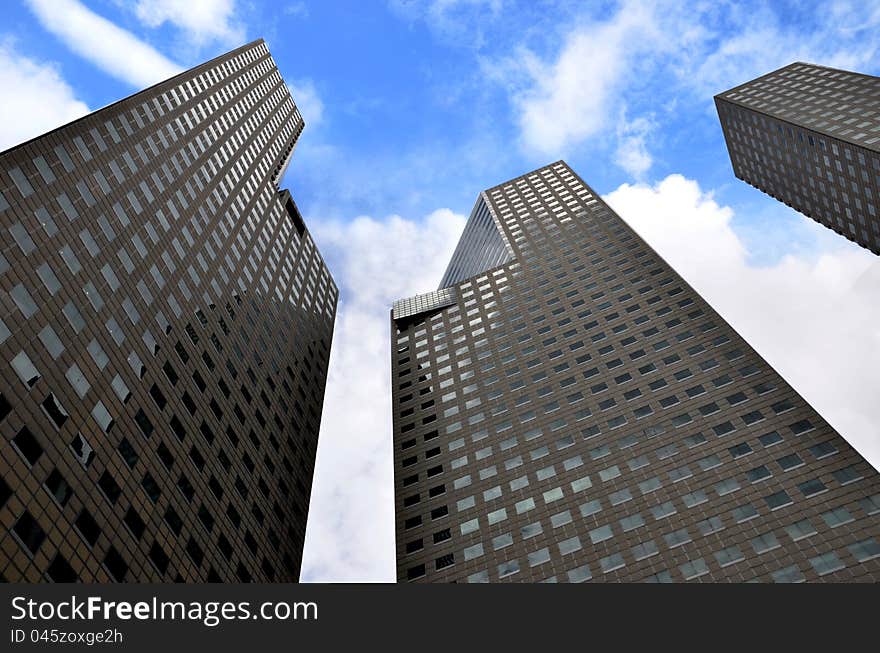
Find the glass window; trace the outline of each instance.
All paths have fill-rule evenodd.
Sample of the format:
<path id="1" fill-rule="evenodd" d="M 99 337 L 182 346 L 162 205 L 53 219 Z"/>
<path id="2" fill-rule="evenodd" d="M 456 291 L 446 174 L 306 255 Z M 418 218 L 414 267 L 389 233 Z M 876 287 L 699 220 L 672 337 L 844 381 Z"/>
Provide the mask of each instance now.
<path id="1" fill-rule="evenodd" d="M 609 496 L 610 503 L 614 506 L 619 505 L 628 501 L 632 499 L 632 495 L 631 491 L 627 488 L 622 488 L 624 489 L 611 493 Z"/>
<path id="2" fill-rule="evenodd" d="M 721 517 L 714 516 L 701 521 L 697 525 L 702 535 L 707 535 L 722 530 L 724 527 Z"/>
<path id="3" fill-rule="evenodd" d="M 103 308 L 104 302 L 93 283 L 89 281 L 83 288 L 84 293 L 96 312 Z"/>
<path id="4" fill-rule="evenodd" d="M 859 504 L 866 514 L 871 515 L 880 513 L 880 494 L 876 494 L 860 500 Z"/>
<path id="5" fill-rule="evenodd" d="M 719 496 L 724 496 L 733 492 L 741 488 L 738 482 L 734 477 L 720 482 L 715 485 L 715 489 Z"/>
<path id="6" fill-rule="evenodd" d="M 772 473 L 770 471 L 765 465 L 762 465 L 751 469 L 746 472 L 747 479 L 753 484 L 766 479 L 772 477 Z"/>
<path id="7" fill-rule="evenodd" d="M 483 570 L 470 575 L 466 578 L 468 583 L 489 583 L 489 578 L 488 571 Z"/>
<path id="8" fill-rule="evenodd" d="M 834 572 L 844 568 L 844 564 L 839 558 L 835 552 L 831 552 L 811 558 L 810 563 L 819 576 L 823 576 Z"/>
<path id="9" fill-rule="evenodd" d="M 771 510 L 775 510 L 784 506 L 792 504 L 793 502 L 788 494 L 784 490 L 765 497 L 765 500 Z"/>
<path id="10" fill-rule="evenodd" d="M 546 547 L 528 554 L 528 562 L 530 567 L 534 567 L 547 562 L 550 560 L 550 556 L 549 549 Z"/>
<path id="11" fill-rule="evenodd" d="M 92 339 L 92 341 L 87 345 L 87 349 L 92 358 L 99 369 L 103 370 L 109 362 L 109 359 L 96 339 Z"/>
<path id="12" fill-rule="evenodd" d="M 127 402 L 131 395 L 130 391 L 123 380 L 120 375 L 117 374 L 111 382 L 111 386 L 119 399 L 123 403 Z"/>
<path id="13" fill-rule="evenodd" d="M 842 468 L 831 473 L 840 485 L 846 485 L 861 479 L 863 476 L 861 472 L 857 469 L 856 465 L 850 465 L 850 466 Z"/>
<path id="14" fill-rule="evenodd" d="M 771 573 L 771 577 L 774 583 L 798 583 L 803 582 L 807 579 L 796 565 L 792 565 L 790 566 Z"/>
<path id="15" fill-rule="evenodd" d="M 735 546 L 731 546 L 715 553 L 714 556 L 720 567 L 728 566 L 744 559 L 744 556 L 739 548 Z"/>
<path id="16" fill-rule="evenodd" d="M 859 562 L 864 562 L 880 557 L 880 544 L 873 538 L 869 538 L 855 543 L 847 547 L 855 559 Z"/>
<path id="17" fill-rule="evenodd" d="M 651 509 L 651 512 L 654 518 L 658 520 L 667 517 L 676 513 L 677 511 L 674 505 L 671 501 L 667 501 Z"/>
<path id="18" fill-rule="evenodd" d="M 520 532 L 522 539 L 528 539 L 544 532 L 540 522 L 536 522 L 531 524 L 521 527 Z"/>
<path id="19" fill-rule="evenodd" d="M 812 479 L 798 485 L 798 488 L 805 497 L 810 497 L 821 493 L 827 490 L 826 486 L 818 479 Z"/>
<path id="20" fill-rule="evenodd" d="M 479 522 L 478 518 L 475 518 L 461 523 L 460 528 L 461 534 L 466 535 L 479 529 Z"/>
<path id="21" fill-rule="evenodd" d="M 47 325 L 39 332 L 39 337 L 47 351 L 53 359 L 57 359 L 60 354 L 64 351 L 64 346 L 58 337 L 51 325 Z"/>
<path id="22" fill-rule="evenodd" d="M 703 558 L 698 559 L 681 564 L 679 568 L 685 580 L 689 580 L 694 579 L 709 573 L 708 566 Z"/>
<path id="23" fill-rule="evenodd" d="M 37 219 L 48 236 L 54 236 L 58 231 L 57 225 L 44 207 L 40 207 L 34 212 Z"/>
<path id="24" fill-rule="evenodd" d="M 16 222 L 8 229 L 24 255 L 28 255 L 36 249 L 36 246 L 25 228 L 20 222 Z"/>
<path id="25" fill-rule="evenodd" d="M 20 351 L 11 361 L 11 365 L 23 383 L 29 388 L 34 386 L 41 377 L 41 376 L 34 364 L 24 351 Z"/>
<path id="26" fill-rule="evenodd" d="M 121 285 L 118 278 L 112 269 L 109 264 L 105 264 L 101 269 L 102 275 L 113 292 L 119 289 Z"/>
<path id="27" fill-rule="evenodd" d="M 512 560 L 500 564 L 497 568 L 499 579 L 506 578 L 519 572 L 520 568 L 518 560 Z"/>
<path id="28" fill-rule="evenodd" d="M 611 480 L 621 475 L 618 465 L 613 466 L 599 471 L 600 479 L 604 482 Z"/>
<path id="29" fill-rule="evenodd" d="M 543 498 L 545 503 L 548 504 L 557 501 L 563 497 L 563 492 L 561 488 L 558 487 L 543 493 Z"/>
<path id="30" fill-rule="evenodd" d="M 32 297 L 24 285 L 19 283 L 11 289 L 10 293 L 16 305 L 27 320 L 37 312 L 37 306 Z"/>
<path id="31" fill-rule="evenodd" d="M 71 300 L 63 307 L 62 311 L 73 329 L 77 334 L 81 332 L 85 326 L 85 321 L 76 307 Z"/>
<path id="32" fill-rule="evenodd" d="M 535 502 L 533 498 L 527 498 L 516 503 L 515 506 L 516 512 L 519 516 L 519 514 L 523 514 L 535 508 Z"/>
<path id="33" fill-rule="evenodd" d="M 582 549 L 582 545 L 579 537 L 575 536 L 557 543 L 561 555 L 566 555 L 578 551 Z"/>
<path id="34" fill-rule="evenodd" d="M 610 525 L 606 525 L 594 529 L 589 532 L 589 536 L 592 543 L 595 544 L 605 541 L 613 537 L 612 529 Z"/>
<path id="35" fill-rule="evenodd" d="M 78 213 L 76 209 L 69 198 L 66 193 L 62 193 L 56 198 L 58 202 L 69 221 L 74 221 L 78 217 Z"/>
<path id="36" fill-rule="evenodd" d="M 54 296 L 61 287 L 60 282 L 52 269 L 48 263 L 43 263 L 35 270 L 50 294 Z"/>
<path id="37" fill-rule="evenodd" d="M 105 433 L 109 432 L 113 426 L 114 421 L 108 410 L 106 408 L 102 401 L 98 401 L 92 411 L 92 415 L 101 428 Z"/>
<path id="38" fill-rule="evenodd" d="M 684 528 L 665 535 L 664 538 L 668 547 L 673 548 L 684 544 L 691 541 L 691 538 L 686 528 Z"/>
<path id="39" fill-rule="evenodd" d="M 592 575 L 588 566 L 584 565 L 568 571 L 567 574 L 569 582 L 574 583 L 579 583 L 587 581 L 591 579 Z"/>
<path id="40" fill-rule="evenodd" d="M 751 544 L 756 554 L 761 554 L 779 547 L 780 546 L 777 537 L 771 532 L 769 532 L 752 539 Z"/>
<path id="41" fill-rule="evenodd" d="M 125 338 L 125 334 L 115 318 L 110 317 L 105 324 L 106 329 L 113 339 L 117 346 L 121 346 Z"/>
<path id="42" fill-rule="evenodd" d="M 23 197 L 29 197 L 34 191 L 27 177 L 20 168 L 16 167 L 9 170 L 8 173 L 13 182 Z"/>
<path id="43" fill-rule="evenodd" d="M 90 385 L 77 365 L 73 364 L 64 374 L 81 399 L 83 398 L 89 389 Z"/>
<path id="44" fill-rule="evenodd" d="M 483 492 L 483 500 L 487 502 L 495 499 L 501 497 L 502 491 L 500 486 L 495 486 L 495 487 L 488 489 Z"/>
<path id="45" fill-rule="evenodd" d="M 600 560 L 600 566 L 602 569 L 603 573 L 609 573 L 626 565 L 622 555 L 618 553 L 609 556 L 605 557 Z"/>
<path id="46" fill-rule="evenodd" d="M 463 553 L 465 562 L 479 557 L 484 556 L 484 548 L 482 543 L 478 543 L 476 544 L 465 548 Z"/>
<path id="47" fill-rule="evenodd" d="M 788 471 L 796 468 L 804 464 L 801 458 L 795 453 L 778 459 L 777 462 L 784 471 Z"/>
<path id="48" fill-rule="evenodd" d="M 793 541 L 797 541 L 817 533 L 809 519 L 805 519 L 785 527 L 786 532 Z"/>
<path id="49" fill-rule="evenodd" d="M 650 539 L 649 541 L 641 543 L 633 547 L 632 550 L 633 555 L 637 561 L 650 557 L 659 553 L 659 550 L 655 541 Z"/>
<path id="50" fill-rule="evenodd" d="M 620 526 L 624 532 L 628 532 L 644 525 L 645 523 L 644 518 L 639 513 L 622 518 L 620 521 Z"/>
<path id="51" fill-rule="evenodd" d="M 822 517 L 829 528 L 834 528 L 853 521 L 854 519 L 849 511 L 844 507 L 840 507 L 822 514 Z"/>
<path id="52" fill-rule="evenodd" d="M 461 512 L 475 506 L 475 497 L 472 495 L 457 501 L 457 511 Z"/>

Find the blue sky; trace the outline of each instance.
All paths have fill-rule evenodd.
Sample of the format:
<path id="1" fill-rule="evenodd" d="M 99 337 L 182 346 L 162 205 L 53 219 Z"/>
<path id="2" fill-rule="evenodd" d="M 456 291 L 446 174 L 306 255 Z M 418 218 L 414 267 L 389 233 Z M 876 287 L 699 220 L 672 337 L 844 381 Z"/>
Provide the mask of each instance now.
<path id="1" fill-rule="evenodd" d="M 19 90 L 0 99 L 0 148 L 8 147 L 252 39 L 264 37 L 305 118 L 306 126 L 286 178 L 342 290 L 304 561 L 304 580 L 390 580 L 394 577 L 387 310 L 391 300 L 435 287 L 478 191 L 560 158 L 564 159 L 730 320 L 779 371 L 876 465 L 880 462 L 880 412 L 874 400 L 880 366 L 880 272 L 876 258 L 733 178 L 712 99 L 713 94 L 798 59 L 880 75 L 880 1 L 828 2 L 576 2 L 487 0 L 297 1 L 219 0 L 6 0 L 0 36 L 0 82 Z"/>

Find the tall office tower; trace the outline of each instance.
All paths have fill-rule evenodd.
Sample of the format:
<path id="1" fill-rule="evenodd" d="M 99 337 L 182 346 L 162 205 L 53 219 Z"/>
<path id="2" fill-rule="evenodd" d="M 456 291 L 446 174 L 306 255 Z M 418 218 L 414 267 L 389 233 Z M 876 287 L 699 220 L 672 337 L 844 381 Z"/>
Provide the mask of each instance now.
<path id="1" fill-rule="evenodd" d="M 735 175 L 744 181 L 875 253 L 880 254 L 880 86 L 880 78 L 806 63 L 797 62 L 718 95 L 715 100 Z"/>
<path id="2" fill-rule="evenodd" d="M 481 192 L 438 291 L 396 302 L 391 315 L 395 489 L 398 579 L 427 581 L 856 581 L 880 581 L 880 477 L 738 334 L 562 161 Z"/>
<path id="3" fill-rule="evenodd" d="M 277 187 L 304 123 L 263 41 L 259 40 L 0 154 L 0 382 L 0 573 L 8 581 L 296 581 L 298 576 L 337 294 L 337 290 L 288 192 Z"/>

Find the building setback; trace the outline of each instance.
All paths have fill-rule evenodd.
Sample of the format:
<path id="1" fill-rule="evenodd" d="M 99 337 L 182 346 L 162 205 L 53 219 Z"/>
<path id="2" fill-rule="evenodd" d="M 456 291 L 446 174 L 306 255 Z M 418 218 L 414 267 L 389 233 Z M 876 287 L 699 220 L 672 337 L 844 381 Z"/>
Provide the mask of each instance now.
<path id="1" fill-rule="evenodd" d="M 715 101 L 735 175 L 744 181 L 875 253 L 880 254 L 880 85 L 880 78 L 801 62 L 797 62 L 715 96 Z"/>
<path id="2" fill-rule="evenodd" d="M 256 41 L 0 154 L 0 383 L 0 573 L 6 581 L 296 581 L 298 577 L 337 296 L 336 288 L 289 193 L 277 187 L 304 124 L 263 40 Z"/>
<path id="3" fill-rule="evenodd" d="M 880 480 L 876 471 L 798 395 L 701 297 L 563 162 L 557 162 L 481 193 L 438 291 L 395 302 L 391 317 L 397 570 L 399 581 L 467 582 L 506 581 L 880 581 Z"/>

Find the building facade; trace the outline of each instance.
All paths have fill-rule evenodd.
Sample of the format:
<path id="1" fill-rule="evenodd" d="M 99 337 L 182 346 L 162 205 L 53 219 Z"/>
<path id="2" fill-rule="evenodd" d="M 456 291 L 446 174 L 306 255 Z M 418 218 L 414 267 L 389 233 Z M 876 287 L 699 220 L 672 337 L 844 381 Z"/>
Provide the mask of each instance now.
<path id="1" fill-rule="evenodd" d="M 797 62 L 715 96 L 715 100 L 735 176 L 875 253 L 880 254 L 880 93 L 880 78 L 806 63 Z"/>
<path id="2" fill-rule="evenodd" d="M 393 409 L 397 570 L 399 581 L 463 582 L 700 581 L 880 581 L 880 476 L 762 358 L 562 161 L 481 192 L 439 290 L 396 302 L 391 313 Z"/>
<path id="3" fill-rule="evenodd" d="M 6 581 L 186 581 L 297 581 L 338 291 L 289 193 L 277 187 L 304 124 L 263 40 L 258 40 L 0 154 L 0 433 L 0 573 Z"/>

